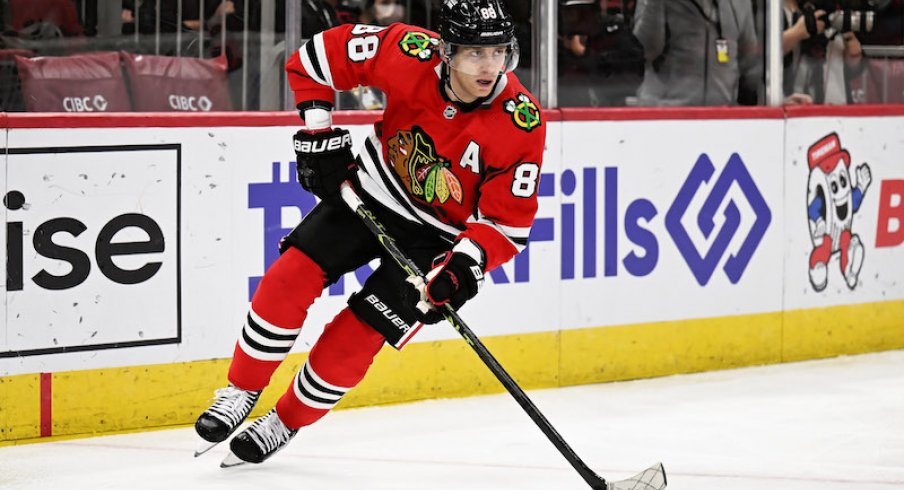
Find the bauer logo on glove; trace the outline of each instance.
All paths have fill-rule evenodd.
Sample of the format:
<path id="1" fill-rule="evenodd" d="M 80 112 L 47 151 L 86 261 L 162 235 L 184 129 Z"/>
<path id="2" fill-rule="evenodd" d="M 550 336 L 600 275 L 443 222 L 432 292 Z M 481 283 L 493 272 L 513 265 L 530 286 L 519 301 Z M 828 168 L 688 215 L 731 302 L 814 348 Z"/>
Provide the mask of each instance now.
<path id="1" fill-rule="evenodd" d="M 295 152 L 305 154 L 331 152 L 346 147 L 351 147 L 351 136 L 346 130 L 345 133 L 318 140 L 312 139 L 303 139 L 296 137 L 294 140 Z"/>
<path id="2" fill-rule="evenodd" d="M 300 130 L 295 134 L 293 138 L 297 161 L 298 180 L 302 187 L 323 200 L 338 198 L 341 183 L 354 177 L 356 163 L 350 147 L 352 143 L 350 133 L 345 129 L 332 128 L 318 131 Z"/>

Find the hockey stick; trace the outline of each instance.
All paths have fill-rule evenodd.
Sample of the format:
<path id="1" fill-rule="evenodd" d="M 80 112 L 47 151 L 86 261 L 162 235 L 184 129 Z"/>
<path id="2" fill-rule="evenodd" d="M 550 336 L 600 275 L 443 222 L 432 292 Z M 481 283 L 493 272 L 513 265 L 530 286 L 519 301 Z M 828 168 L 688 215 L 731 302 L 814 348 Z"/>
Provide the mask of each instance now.
<path id="1" fill-rule="evenodd" d="M 664 490 L 667 484 L 665 471 L 661 463 L 657 463 L 632 478 L 609 483 L 590 469 L 572 449 L 509 374 L 505 370 L 479 339 L 451 307 L 447 304 L 442 313 L 446 319 L 473 349 L 480 358 L 546 436 L 591 488 L 603 490 Z M 341 196 L 350 209 L 361 218 L 366 227 L 372 232 L 382 246 L 409 277 L 418 277 L 423 279 L 423 274 L 414 262 L 407 257 L 397 246 L 393 237 L 388 234 L 383 226 L 366 206 L 348 182 L 343 182 L 341 189 Z"/>

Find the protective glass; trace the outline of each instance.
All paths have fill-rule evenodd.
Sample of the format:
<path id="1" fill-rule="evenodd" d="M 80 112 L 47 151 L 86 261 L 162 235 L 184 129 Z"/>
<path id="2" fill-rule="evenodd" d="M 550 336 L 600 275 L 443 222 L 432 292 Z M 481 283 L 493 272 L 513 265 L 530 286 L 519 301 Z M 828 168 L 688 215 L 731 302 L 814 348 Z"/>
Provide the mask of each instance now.
<path id="1" fill-rule="evenodd" d="M 474 76 L 489 74 L 499 75 L 512 71 L 517 67 L 520 56 L 520 50 L 516 41 L 510 43 L 498 45 L 486 45 L 474 46 L 443 42 L 441 46 L 443 57 L 450 69 Z"/>

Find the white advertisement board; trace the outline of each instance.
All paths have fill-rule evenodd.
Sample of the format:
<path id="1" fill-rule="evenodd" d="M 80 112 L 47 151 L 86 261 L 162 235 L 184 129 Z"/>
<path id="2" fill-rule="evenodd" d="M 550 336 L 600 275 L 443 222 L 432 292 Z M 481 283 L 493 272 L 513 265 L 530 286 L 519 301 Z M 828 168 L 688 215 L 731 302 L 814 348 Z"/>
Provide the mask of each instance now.
<path id="1" fill-rule="evenodd" d="M 790 118 L 787 122 L 785 166 L 786 183 L 786 309 L 798 309 L 834 305 L 887 301 L 904 298 L 904 161 L 904 117 L 844 118 Z"/>
<path id="2" fill-rule="evenodd" d="M 485 289 L 461 314 L 478 335 L 487 336 L 773 312 L 794 308 L 901 298 L 904 261 L 893 259 L 904 241 L 904 172 L 899 162 L 904 122 L 898 118 L 845 119 L 831 127 L 816 119 L 546 122 L 548 139 L 539 192 L 539 209 L 527 251 L 489 275 Z M 291 139 L 294 127 L 9 129 L 5 181 L 7 263 L 6 322 L 0 336 L 0 375 L 191 361 L 230 357 L 258 279 L 278 256 L 277 243 L 316 203 L 296 184 Z M 830 254 L 826 289 L 815 291 L 806 265 L 814 248 L 808 216 L 812 207 L 808 149 L 831 131 L 838 131 L 841 147 L 851 155 L 851 183 L 860 183 L 859 165 L 869 164 L 872 181 L 853 213 L 852 229 L 863 245 L 862 269 L 852 290 L 839 269 L 838 252 Z M 344 306 L 346 297 L 364 281 L 376 262 L 330 286 L 313 306 L 294 351 L 308 351 L 326 323 Z M 458 337 L 452 328 L 444 324 L 422 329 L 413 343 Z M 370 131 L 369 125 L 348 126 L 357 143 Z"/>
<path id="3" fill-rule="evenodd" d="M 10 149 L 7 157 L 5 207 L 7 211 L 6 242 L 6 335 L 0 338 L 0 358 L 96 350 L 118 347 L 179 343 L 181 333 L 179 260 L 180 144 L 59 147 L 19 147 Z"/>
<path id="4" fill-rule="evenodd" d="M 566 122 L 562 123 L 564 171 L 561 175 L 563 246 L 561 269 L 563 305 L 562 329 L 781 311 L 782 195 L 782 120 L 718 120 L 714 121 L 654 121 Z"/>

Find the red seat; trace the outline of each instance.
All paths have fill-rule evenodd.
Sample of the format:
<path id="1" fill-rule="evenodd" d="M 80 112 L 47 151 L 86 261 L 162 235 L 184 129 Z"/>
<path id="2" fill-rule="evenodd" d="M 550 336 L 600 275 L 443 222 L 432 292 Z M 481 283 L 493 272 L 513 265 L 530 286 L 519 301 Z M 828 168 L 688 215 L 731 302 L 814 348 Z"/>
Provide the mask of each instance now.
<path id="1" fill-rule="evenodd" d="M 60 57 L 16 58 L 26 109 L 33 112 L 112 112 L 131 111 L 131 106 L 117 52 L 102 52 Z"/>
<path id="2" fill-rule="evenodd" d="M 122 51 L 121 55 L 127 72 L 135 110 L 143 112 L 168 111 L 218 111 L 231 110 L 232 106 L 227 79 L 227 59 L 223 56 L 211 59 L 132 54 Z"/>

